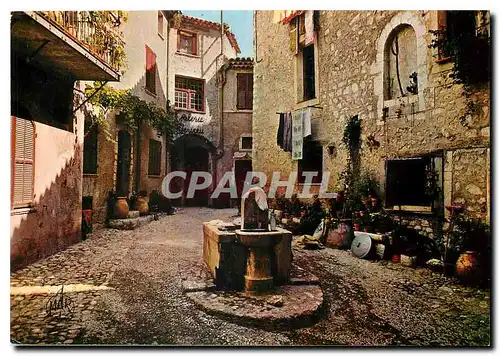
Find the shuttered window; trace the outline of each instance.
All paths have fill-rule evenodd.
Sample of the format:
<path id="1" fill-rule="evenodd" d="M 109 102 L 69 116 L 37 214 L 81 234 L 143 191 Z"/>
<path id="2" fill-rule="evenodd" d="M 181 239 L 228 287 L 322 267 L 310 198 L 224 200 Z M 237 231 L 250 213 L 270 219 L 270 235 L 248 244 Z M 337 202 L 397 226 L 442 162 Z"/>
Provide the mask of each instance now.
<path id="1" fill-rule="evenodd" d="M 33 205 L 34 197 L 34 170 L 35 148 L 35 129 L 33 121 L 12 117 L 12 190 L 11 194 L 12 206 L 14 208 L 28 207 Z"/>
<path id="2" fill-rule="evenodd" d="M 253 107 L 253 73 L 237 73 L 237 109 L 244 109 L 251 110 Z"/>
<path id="3" fill-rule="evenodd" d="M 156 176 L 160 175 L 161 171 L 161 142 L 159 141 L 153 140 L 149 140 L 149 158 L 148 171 L 148 175 L 154 175 Z"/>
<path id="4" fill-rule="evenodd" d="M 84 140 L 83 168 L 83 174 L 97 174 L 97 153 L 98 131 L 98 127 L 95 123 L 92 127 L 88 128 L 89 123 L 85 121 L 85 132 L 86 132 Z"/>
<path id="5" fill-rule="evenodd" d="M 156 61 L 156 56 L 154 52 L 147 46 L 146 47 L 146 82 L 145 86 L 147 90 L 151 93 L 156 94 L 156 70 L 157 66 Z"/>

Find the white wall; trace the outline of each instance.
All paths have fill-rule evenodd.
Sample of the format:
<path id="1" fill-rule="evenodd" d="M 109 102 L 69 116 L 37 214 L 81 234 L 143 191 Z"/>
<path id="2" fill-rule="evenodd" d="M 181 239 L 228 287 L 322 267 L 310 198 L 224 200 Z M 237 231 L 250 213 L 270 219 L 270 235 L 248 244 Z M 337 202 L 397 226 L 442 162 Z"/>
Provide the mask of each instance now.
<path id="1" fill-rule="evenodd" d="M 221 52 L 220 31 L 195 27 L 183 27 L 182 28 L 188 31 L 197 33 L 198 37 L 198 55 L 194 56 L 177 53 L 177 29 L 169 29 L 169 48 L 168 89 L 172 104 L 174 103 L 175 87 L 175 75 L 179 75 L 196 78 L 205 79 L 205 113 L 192 113 L 194 116 L 203 118 L 203 123 L 198 123 L 196 127 L 202 127 L 204 132 L 203 136 L 210 140 L 216 146 L 218 146 L 218 119 L 219 101 L 218 87 L 216 84 L 216 74 L 223 64 L 223 57 L 217 58 Z M 223 35 L 223 53 L 226 58 L 234 58 L 237 54 L 226 35 Z"/>

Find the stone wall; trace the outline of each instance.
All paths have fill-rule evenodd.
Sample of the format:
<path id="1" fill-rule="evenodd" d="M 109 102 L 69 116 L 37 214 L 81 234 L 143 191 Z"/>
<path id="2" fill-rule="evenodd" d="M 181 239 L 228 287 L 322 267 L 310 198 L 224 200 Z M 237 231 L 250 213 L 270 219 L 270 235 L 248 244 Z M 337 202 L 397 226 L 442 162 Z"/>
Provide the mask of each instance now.
<path id="1" fill-rule="evenodd" d="M 374 170 L 383 188 L 385 177 L 384 161 L 388 158 L 415 156 L 436 152 L 461 151 L 460 157 L 469 157 L 466 175 L 444 163 L 445 174 L 451 170 L 453 177 L 460 175 L 461 185 L 450 190 L 446 176 L 444 190 L 452 194 L 447 201 L 463 200 L 477 213 L 489 193 L 485 179 L 489 171 L 485 153 L 481 159 L 473 159 L 477 151 L 486 150 L 490 144 L 489 136 L 490 114 L 489 110 L 490 92 L 488 87 L 478 90 L 474 95 L 481 108 L 476 114 L 468 117 L 464 125 L 458 119 L 466 111 L 462 86 L 452 83 L 448 77 L 452 64 L 436 62 L 436 51 L 428 48 L 432 38 L 429 30 L 437 29 L 437 11 L 319 11 L 318 52 L 318 70 L 315 76 L 319 82 L 318 105 L 321 109 L 313 109 L 312 137 L 323 145 L 323 168 L 332 173 L 329 186 L 333 189 L 340 186 L 338 178 L 345 165 L 346 151 L 341 142 L 344 126 L 347 119 L 357 114 L 362 121 L 362 146 L 361 161 L 362 169 Z M 289 47 L 289 26 L 273 22 L 273 11 L 255 11 L 255 49 L 256 57 L 254 87 L 254 169 L 269 173 L 277 170 L 285 176 L 298 167 L 289 154 L 280 150 L 275 141 L 279 118 L 276 112 L 293 111 L 303 106 L 295 100 L 294 85 L 296 59 Z M 384 100 L 384 55 L 385 43 L 394 29 L 404 24 L 412 26 L 415 32 L 419 89 L 418 95 L 411 95 L 401 99 Z M 381 145 L 370 150 L 366 143 L 367 135 L 373 135 Z M 335 154 L 329 155 L 326 150 L 327 145 L 335 146 Z M 488 208 L 478 214 L 485 218 L 488 213 Z M 480 171 L 480 183 L 473 183 Z M 466 191 L 467 185 L 473 193 Z"/>

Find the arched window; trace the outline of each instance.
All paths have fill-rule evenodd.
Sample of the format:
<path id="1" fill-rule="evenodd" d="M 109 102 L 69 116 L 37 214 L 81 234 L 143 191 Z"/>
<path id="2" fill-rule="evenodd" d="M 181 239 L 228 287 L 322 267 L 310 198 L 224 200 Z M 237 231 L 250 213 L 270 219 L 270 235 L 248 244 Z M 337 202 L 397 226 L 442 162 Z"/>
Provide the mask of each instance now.
<path id="1" fill-rule="evenodd" d="M 384 56 L 384 100 L 389 100 L 401 97 L 418 94 L 417 57 L 417 39 L 414 28 L 407 24 L 402 24 L 394 29 L 390 34 L 386 42 Z"/>

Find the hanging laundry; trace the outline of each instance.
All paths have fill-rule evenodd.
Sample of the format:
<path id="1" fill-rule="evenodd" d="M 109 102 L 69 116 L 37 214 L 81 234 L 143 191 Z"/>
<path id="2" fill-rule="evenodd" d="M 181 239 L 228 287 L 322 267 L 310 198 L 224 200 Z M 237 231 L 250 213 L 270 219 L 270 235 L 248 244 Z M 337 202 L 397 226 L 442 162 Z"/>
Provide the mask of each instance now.
<path id="1" fill-rule="evenodd" d="M 315 41 L 314 22 L 314 10 L 307 10 L 305 13 L 305 44 L 306 46 L 314 42 Z"/>
<path id="2" fill-rule="evenodd" d="M 284 126 L 283 145 L 283 150 L 287 152 L 292 152 L 292 117 L 290 112 L 284 114 Z"/>
<path id="3" fill-rule="evenodd" d="M 309 106 L 309 108 L 302 110 L 303 122 L 303 136 L 304 138 L 311 135 L 311 124 L 312 110 Z"/>
<path id="4" fill-rule="evenodd" d="M 281 148 L 283 147 L 284 137 L 284 113 L 280 113 L 279 120 L 279 125 L 277 133 L 277 145 Z"/>
<path id="5" fill-rule="evenodd" d="M 298 110 L 293 113 L 292 126 L 292 159 L 297 160 L 302 159 L 303 147 L 303 123 L 302 110 Z"/>

